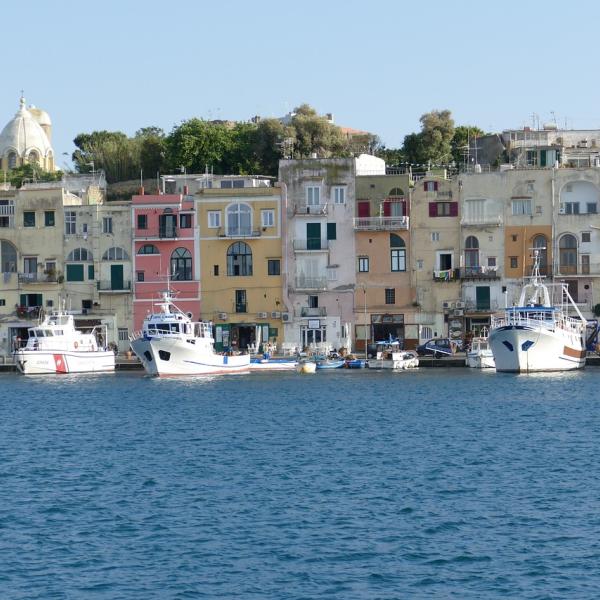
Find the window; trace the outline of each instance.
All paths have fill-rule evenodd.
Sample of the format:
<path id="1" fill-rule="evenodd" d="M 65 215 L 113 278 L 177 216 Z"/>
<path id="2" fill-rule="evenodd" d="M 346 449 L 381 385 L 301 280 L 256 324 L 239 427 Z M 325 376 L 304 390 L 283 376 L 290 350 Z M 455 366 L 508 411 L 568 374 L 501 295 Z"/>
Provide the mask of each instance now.
<path id="1" fill-rule="evenodd" d="M 50 308 L 52 308 L 54 305 L 54 301 L 52 299 L 48 299 L 46 302 L 46 306 Z"/>
<path id="2" fill-rule="evenodd" d="M 69 282 L 84 282 L 84 264 L 66 264 L 66 280 Z"/>
<path id="3" fill-rule="evenodd" d="M 113 232 L 113 218 L 111 217 L 103 217 L 102 224 L 102 233 L 107 234 L 112 234 Z"/>
<path id="4" fill-rule="evenodd" d="M 180 227 L 182 229 L 187 229 L 192 228 L 192 214 L 188 213 L 184 213 L 179 215 Z"/>
<path id="5" fill-rule="evenodd" d="M 526 152 L 526 162 L 528 166 L 537 166 L 537 151 L 535 150 L 529 150 L 527 151 Z"/>
<path id="6" fill-rule="evenodd" d="M 250 247 L 245 242 L 236 242 L 230 246 L 227 252 L 227 276 L 252 276 L 252 253 Z"/>
<path id="7" fill-rule="evenodd" d="M 35 211 L 24 211 L 23 216 L 23 223 L 24 227 L 35 227 Z"/>
<path id="8" fill-rule="evenodd" d="M 94 266 L 95 265 L 91 264 L 89 265 L 88 266 L 88 279 L 90 280 L 94 280 L 95 276 L 94 270 Z"/>
<path id="9" fill-rule="evenodd" d="M 17 254 L 16 247 L 8 241 L 0 240 L 0 272 L 7 273 L 13 273 L 17 271 Z"/>
<path id="10" fill-rule="evenodd" d="M 171 275 L 174 280 L 183 281 L 183 280 L 188 281 L 192 280 L 192 256 L 190 251 L 185 248 L 177 248 L 171 255 Z"/>
<path id="11" fill-rule="evenodd" d="M 88 232 L 88 225 L 87 223 L 83 223 L 82 226 L 82 234 L 87 234 Z"/>
<path id="12" fill-rule="evenodd" d="M 151 244 L 145 244 L 140 247 L 138 251 L 139 256 L 140 255 L 150 255 L 159 254 L 158 248 L 155 245 Z"/>
<path id="13" fill-rule="evenodd" d="M 431 232 L 431 241 L 439 241 L 440 239 L 440 233 L 438 232 Z"/>
<path id="14" fill-rule="evenodd" d="M 369 257 L 367 256 L 363 256 L 358 258 L 358 271 L 361 272 L 369 272 Z"/>
<path id="15" fill-rule="evenodd" d="M 137 271 L 136 273 L 136 277 L 138 282 L 144 282 L 145 280 L 145 272 L 143 271 Z"/>
<path id="16" fill-rule="evenodd" d="M 280 259 L 268 259 L 268 275 L 276 276 L 280 275 Z"/>
<path id="17" fill-rule="evenodd" d="M 417 259 L 416 263 L 417 269 L 418 270 L 420 271 L 423 270 L 424 266 L 424 260 L 422 259 Z"/>
<path id="18" fill-rule="evenodd" d="M 217 228 L 221 227 L 221 211 L 208 211 L 207 216 L 208 214 L 208 228 Z"/>
<path id="19" fill-rule="evenodd" d="M 274 227 L 274 209 L 262 209 L 261 212 L 261 227 Z"/>
<path id="20" fill-rule="evenodd" d="M 12 152 L 11 151 L 8 155 L 8 165 L 9 169 L 13 169 L 16 167 L 17 161 L 17 157 L 16 153 Z"/>
<path id="21" fill-rule="evenodd" d="M 307 186 L 306 189 L 306 201 L 307 205 L 312 206 L 318 206 L 320 203 L 320 186 Z"/>
<path id="22" fill-rule="evenodd" d="M 514 256 L 511 256 L 510 259 L 510 268 L 514 269 L 518 268 L 518 257 Z"/>
<path id="23" fill-rule="evenodd" d="M 512 200 L 511 207 L 512 205 L 512 215 L 532 215 L 532 204 L 531 199 L 518 199 L 516 200 Z"/>
<path id="24" fill-rule="evenodd" d="M 458 216 L 458 202 L 429 202 L 429 216 L 431 217 Z"/>
<path id="25" fill-rule="evenodd" d="M 327 223 L 327 240 L 336 240 L 336 223 Z"/>
<path id="26" fill-rule="evenodd" d="M 170 213 L 159 215 L 159 238 L 173 238 L 177 237 L 177 220 L 176 215 Z"/>
<path id="27" fill-rule="evenodd" d="M 580 214 L 580 207 L 579 202 L 566 202 L 564 205 L 566 215 L 567 214 Z"/>
<path id="28" fill-rule="evenodd" d="M 446 202 L 441 202 L 437 203 L 437 216 L 451 216 L 451 212 L 450 205 L 452 203 Z"/>
<path id="29" fill-rule="evenodd" d="M 328 268 L 327 271 L 327 277 L 328 281 L 337 281 L 338 277 L 338 275 L 337 268 Z"/>
<path id="30" fill-rule="evenodd" d="M 339 204 L 337 205 L 345 204 L 345 187 L 341 186 L 336 186 L 332 188 L 333 194 L 334 204 Z"/>
<path id="31" fill-rule="evenodd" d="M 56 261 L 46 261 L 44 271 L 48 278 L 56 278 Z"/>
<path id="32" fill-rule="evenodd" d="M 119 247 L 111 247 L 102 255 L 102 260 L 107 261 L 113 261 L 117 260 L 120 261 L 124 261 L 129 260 L 129 256 L 125 250 Z"/>
<path id="33" fill-rule="evenodd" d="M 215 276 L 219 276 L 219 265 L 217 264 L 218 265 L 213 265 L 213 275 Z"/>
<path id="34" fill-rule="evenodd" d="M 424 191 L 427 192 L 433 192 L 437 191 L 438 187 L 438 182 L 432 181 L 427 181 L 425 182 L 424 183 Z"/>
<path id="35" fill-rule="evenodd" d="M 24 265 L 24 274 L 30 279 L 35 280 L 37 277 L 37 257 L 26 257 L 23 259 Z"/>
<path id="36" fill-rule="evenodd" d="M 581 237 L 581 241 L 584 242 L 591 242 L 591 233 L 589 232 L 582 232 Z"/>
<path id="37" fill-rule="evenodd" d="M 386 288 L 385 291 L 385 304 L 387 305 L 391 305 L 395 304 L 395 289 L 393 288 Z"/>
<path id="38" fill-rule="evenodd" d="M 581 273 L 584 274 L 589 274 L 590 272 L 590 255 L 582 254 L 580 255 L 581 267 Z"/>
<path id="39" fill-rule="evenodd" d="M 246 313 L 247 309 L 246 290 L 235 290 L 235 303 L 236 313 Z"/>
<path id="40" fill-rule="evenodd" d="M 5 299 L 0 299 L 0 306 L 5 306 L 6 304 L 6 303 Z"/>
<path id="41" fill-rule="evenodd" d="M 475 274 L 479 272 L 479 244 L 478 239 L 474 236 L 468 236 L 465 241 L 465 272 L 468 274 Z"/>
<path id="42" fill-rule="evenodd" d="M 517 242 L 518 236 L 517 234 L 512 234 L 514 235 L 511 235 L 512 242 Z"/>
<path id="43" fill-rule="evenodd" d="M 44 222 L 46 227 L 51 227 L 55 226 L 55 212 L 53 211 L 45 211 L 44 214 Z"/>
<path id="44" fill-rule="evenodd" d="M 227 206 L 227 235 L 232 236 L 250 236 L 252 233 L 252 213 L 251 208 L 248 204 L 238 203 Z"/>
<path id="45" fill-rule="evenodd" d="M 319 297 L 314 295 L 310 295 L 309 297 L 308 295 L 308 307 L 311 308 L 318 308 L 319 306 Z"/>
<path id="46" fill-rule="evenodd" d="M 244 180 L 238 179 L 240 180 L 222 180 L 220 183 L 220 187 L 224 189 L 237 188 L 243 188 L 244 186 Z"/>
<path id="47" fill-rule="evenodd" d="M 140 229 L 144 230 L 148 228 L 148 219 L 147 215 L 143 214 L 138 214 L 137 217 L 137 228 Z"/>
<path id="48" fill-rule="evenodd" d="M 559 266 L 561 274 L 577 274 L 577 239 L 572 234 L 566 234 L 561 237 L 559 241 Z"/>
<path id="49" fill-rule="evenodd" d="M 123 328 L 119 327 L 118 330 L 118 340 L 126 342 L 129 341 L 129 333 L 127 328 Z"/>
<path id="50" fill-rule="evenodd" d="M 390 234 L 390 247 L 391 269 L 392 272 L 406 271 L 406 252 L 404 240 L 399 236 L 395 234 Z"/>
<path id="51" fill-rule="evenodd" d="M 497 261 L 496 257 L 488 257 L 487 262 L 487 266 L 493 268 L 497 266 Z"/>
<path id="52" fill-rule="evenodd" d="M 84 248 L 77 248 L 71 251 L 67 257 L 67 261 L 77 262 L 92 261 L 93 259 L 91 252 Z"/>
<path id="53" fill-rule="evenodd" d="M 587 213 L 596 214 L 597 212 L 597 203 L 595 202 L 588 202 L 587 205 Z"/>
<path id="54" fill-rule="evenodd" d="M 402 198 L 404 197 L 404 192 L 402 188 L 396 187 L 391 189 L 388 195 L 389 197 Z"/>

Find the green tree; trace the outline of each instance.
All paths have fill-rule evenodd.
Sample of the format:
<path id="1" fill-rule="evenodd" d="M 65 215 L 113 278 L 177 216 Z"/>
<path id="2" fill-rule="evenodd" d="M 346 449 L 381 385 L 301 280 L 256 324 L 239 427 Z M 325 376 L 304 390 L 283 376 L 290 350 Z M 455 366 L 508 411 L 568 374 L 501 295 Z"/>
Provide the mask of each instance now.
<path id="1" fill-rule="evenodd" d="M 451 144 L 454 134 L 454 121 L 449 110 L 445 110 L 439 111 L 435 110 L 421 116 L 420 121 L 422 125 L 421 136 L 426 159 L 434 163 L 449 163 L 452 159 L 452 149 Z"/>
<path id="2" fill-rule="evenodd" d="M 6 180 L 12 185 L 18 188 L 28 182 L 39 182 L 60 181 L 63 175 L 63 171 L 55 171 L 51 172 L 43 170 L 40 166 L 35 163 L 27 163 L 19 167 L 14 168 L 7 172 L 2 172 L 1 181 L 4 181 L 4 177 L 6 176 Z"/>
<path id="3" fill-rule="evenodd" d="M 458 165 L 463 163 L 466 155 L 468 155 L 469 141 L 484 135 L 484 131 L 475 126 L 466 125 L 456 126 L 451 143 L 453 160 Z"/>
<path id="4" fill-rule="evenodd" d="M 160 128 L 152 126 L 143 128 L 137 131 L 135 135 L 135 139 L 139 145 L 140 166 L 145 176 L 153 177 L 155 174 L 164 170 L 167 161 L 165 135 L 164 131 Z"/>
<path id="5" fill-rule="evenodd" d="M 328 121 L 326 117 L 319 116 L 315 110 L 307 104 L 303 104 L 295 109 L 291 124 L 294 135 L 294 154 L 301 158 L 308 157 L 313 153 L 323 156 L 347 156 L 349 152 L 347 141 L 339 128 Z"/>

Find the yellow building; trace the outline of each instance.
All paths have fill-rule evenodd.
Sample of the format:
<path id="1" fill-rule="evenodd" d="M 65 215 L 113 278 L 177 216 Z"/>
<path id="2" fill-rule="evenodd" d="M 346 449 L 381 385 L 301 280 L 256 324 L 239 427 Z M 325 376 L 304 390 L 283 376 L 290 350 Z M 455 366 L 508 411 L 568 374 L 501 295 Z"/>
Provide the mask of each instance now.
<path id="1" fill-rule="evenodd" d="M 196 194 L 201 273 L 201 318 L 215 323 L 215 348 L 219 351 L 228 350 L 254 351 L 267 344 L 280 345 L 283 339 L 283 324 L 289 316 L 283 304 L 282 275 L 284 268 L 282 257 L 282 236 L 284 212 L 282 208 L 282 189 L 265 180 L 249 177 L 215 177 L 210 180 L 211 187 L 200 189 Z"/>

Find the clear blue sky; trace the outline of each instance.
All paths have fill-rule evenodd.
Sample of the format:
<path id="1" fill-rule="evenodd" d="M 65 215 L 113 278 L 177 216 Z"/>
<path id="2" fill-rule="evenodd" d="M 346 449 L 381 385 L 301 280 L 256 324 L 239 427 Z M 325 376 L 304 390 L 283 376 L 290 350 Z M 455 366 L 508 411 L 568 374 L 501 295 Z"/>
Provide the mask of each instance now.
<path id="1" fill-rule="evenodd" d="M 77 133 L 103 129 L 133 133 L 139 128 L 155 124 L 168 132 L 175 124 L 192 117 L 245 120 L 255 115 L 280 116 L 305 101 L 322 113 L 333 112 L 336 123 L 377 133 L 388 147 L 400 146 L 405 135 L 420 129 L 419 116 L 432 109 L 450 109 L 457 124 L 472 124 L 493 132 L 531 124 L 535 112 L 542 123 L 552 120 L 552 110 L 559 125 L 571 128 L 600 128 L 600 100 L 596 50 L 600 2 L 588 0 L 571 3 L 531 0 L 497 2 L 430 0 L 426 2 L 326 0 L 291 3 L 271 0 L 205 2 L 190 0 L 104 0 L 100 2 L 30 0 L 2 5 L 4 64 L 0 101 L 0 122 L 4 125 L 16 111 L 21 88 L 29 102 L 47 110 L 52 118 L 56 156 L 74 149 L 72 142 Z"/>

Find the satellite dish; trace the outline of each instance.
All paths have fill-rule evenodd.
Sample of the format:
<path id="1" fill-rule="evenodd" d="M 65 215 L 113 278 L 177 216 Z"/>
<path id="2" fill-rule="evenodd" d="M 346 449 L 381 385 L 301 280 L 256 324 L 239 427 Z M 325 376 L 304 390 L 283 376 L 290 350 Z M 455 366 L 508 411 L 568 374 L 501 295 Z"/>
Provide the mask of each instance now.
<path id="1" fill-rule="evenodd" d="M 188 318 L 192 319 L 193 317 L 193 313 L 191 312 L 187 312 L 186 314 Z"/>

